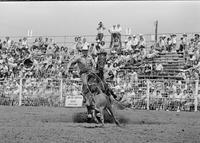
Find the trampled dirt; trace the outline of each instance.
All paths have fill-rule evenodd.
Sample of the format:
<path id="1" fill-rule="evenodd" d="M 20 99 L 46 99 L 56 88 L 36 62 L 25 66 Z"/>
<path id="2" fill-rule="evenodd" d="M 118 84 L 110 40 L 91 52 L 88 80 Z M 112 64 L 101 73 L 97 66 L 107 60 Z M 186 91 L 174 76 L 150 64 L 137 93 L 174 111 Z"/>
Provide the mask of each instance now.
<path id="1" fill-rule="evenodd" d="M 83 108 L 45 107 L 18 107 L 0 106 L 0 143 L 105 143 L 174 143 L 200 143 L 200 112 L 176 112 L 135 110 L 116 110 L 115 113 L 123 126 L 118 127 L 109 119 L 106 113 L 106 123 L 104 128 L 99 128 L 95 123 L 86 123 L 85 117 L 86 119 L 85 109 Z"/>

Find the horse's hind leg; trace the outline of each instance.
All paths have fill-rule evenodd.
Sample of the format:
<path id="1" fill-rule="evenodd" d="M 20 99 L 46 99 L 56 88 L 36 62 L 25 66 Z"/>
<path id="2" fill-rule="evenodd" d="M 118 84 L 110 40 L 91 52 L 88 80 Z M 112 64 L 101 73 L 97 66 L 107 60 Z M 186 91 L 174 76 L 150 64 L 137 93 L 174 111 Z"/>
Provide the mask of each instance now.
<path id="1" fill-rule="evenodd" d="M 94 120 L 98 125 L 99 122 L 97 118 L 96 119 L 96 114 L 94 109 L 92 111 L 92 115 Z"/>
<path id="2" fill-rule="evenodd" d="M 100 117 L 102 125 L 103 128 L 104 124 L 104 113 L 102 108 L 100 111 L 101 116 Z"/>
<path id="3" fill-rule="evenodd" d="M 107 107 L 106 109 L 110 115 L 111 115 L 114 120 L 116 125 L 119 126 L 120 126 L 119 122 L 115 117 L 112 110 L 111 106 Z"/>

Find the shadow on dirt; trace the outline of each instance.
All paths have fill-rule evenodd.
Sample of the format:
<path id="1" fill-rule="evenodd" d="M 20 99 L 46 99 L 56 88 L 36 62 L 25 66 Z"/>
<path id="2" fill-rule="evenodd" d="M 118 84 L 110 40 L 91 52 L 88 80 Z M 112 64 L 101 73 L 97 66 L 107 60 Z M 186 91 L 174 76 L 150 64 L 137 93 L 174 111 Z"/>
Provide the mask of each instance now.
<path id="1" fill-rule="evenodd" d="M 157 125 L 164 124 L 170 124 L 166 122 L 154 121 L 153 121 L 146 119 L 136 120 L 126 117 L 122 115 L 118 114 L 118 116 L 116 116 L 118 120 L 121 124 L 148 124 L 153 125 L 153 124 Z M 95 123 L 94 120 L 88 121 L 87 116 L 88 115 L 84 112 L 82 112 L 74 114 L 73 118 L 73 122 L 76 123 Z M 106 111 L 104 114 L 104 117 L 105 123 L 114 123 L 114 121 Z"/>
<path id="2" fill-rule="evenodd" d="M 95 123 L 94 120 L 88 120 L 86 112 L 75 112 L 77 113 L 69 114 L 61 114 L 54 116 L 49 115 L 47 116 L 43 116 L 41 120 L 42 123 L 63 123 Z M 116 117 L 121 124 L 140 124 L 155 125 L 168 124 L 172 124 L 172 122 L 165 120 L 165 121 L 153 118 L 149 118 L 145 117 L 138 118 L 137 116 L 133 116 L 129 114 L 124 112 L 120 113 L 118 112 L 116 115 Z M 106 112 L 104 112 L 104 117 L 105 123 L 114 123 L 114 122 L 110 115 Z"/>

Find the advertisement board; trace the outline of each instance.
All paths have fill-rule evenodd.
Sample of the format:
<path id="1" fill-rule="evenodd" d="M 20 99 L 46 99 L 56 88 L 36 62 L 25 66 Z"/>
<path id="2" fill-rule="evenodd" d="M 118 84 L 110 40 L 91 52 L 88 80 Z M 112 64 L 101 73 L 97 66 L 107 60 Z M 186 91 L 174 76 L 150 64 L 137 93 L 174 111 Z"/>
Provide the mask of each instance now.
<path id="1" fill-rule="evenodd" d="M 66 96 L 65 103 L 65 107 L 82 107 L 83 97 L 82 95 L 76 95 L 74 96 Z"/>

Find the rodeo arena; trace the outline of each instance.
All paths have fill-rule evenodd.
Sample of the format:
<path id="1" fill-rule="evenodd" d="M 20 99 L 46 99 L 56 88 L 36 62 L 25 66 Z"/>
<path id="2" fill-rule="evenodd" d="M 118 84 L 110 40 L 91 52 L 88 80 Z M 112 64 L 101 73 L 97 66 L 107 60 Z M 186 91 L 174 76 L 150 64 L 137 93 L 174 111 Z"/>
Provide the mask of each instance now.
<path id="1" fill-rule="evenodd" d="M 50 143 L 63 142 L 84 142 L 91 143 L 95 142 L 99 143 L 108 142 L 124 143 L 128 142 L 135 143 L 149 142 L 164 143 L 174 142 L 181 143 L 200 142 L 199 122 L 200 100 L 200 33 L 165 33 L 159 34 L 156 26 L 154 34 L 150 34 L 130 33 L 131 29 L 126 28 L 119 24 L 115 24 L 111 27 L 108 27 L 102 22 L 97 23 L 97 35 L 53 36 L 33 36 L 31 30 L 28 31 L 28 36 L 17 37 L 7 36 L 0 37 L 0 102 L 1 114 L 0 123 L 2 128 L 0 137 L 3 142 L 17 142 L 21 143 L 36 142 Z"/>

